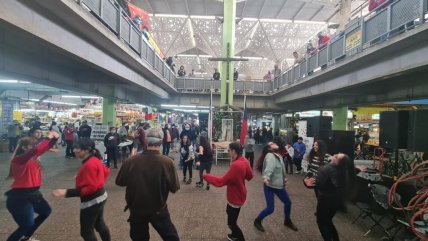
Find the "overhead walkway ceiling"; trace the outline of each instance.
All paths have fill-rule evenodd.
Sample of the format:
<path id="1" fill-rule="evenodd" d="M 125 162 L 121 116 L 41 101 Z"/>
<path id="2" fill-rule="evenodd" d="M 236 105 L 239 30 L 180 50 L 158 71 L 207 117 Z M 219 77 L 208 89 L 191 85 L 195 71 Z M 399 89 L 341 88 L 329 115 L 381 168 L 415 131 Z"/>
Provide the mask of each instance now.
<path id="1" fill-rule="evenodd" d="M 78 92 L 87 92 L 105 97 L 115 98 L 144 104 L 159 103 L 164 99 L 168 98 L 170 93 L 176 92 L 173 85 L 165 80 L 159 72 L 153 71 L 153 67 L 146 62 L 125 43 L 115 35 L 111 31 L 86 9 L 71 0 L 40 0 L 36 1 L 14 0 L 5 0 L 1 2 L 0 15 L 0 75 L 8 79 L 25 80 L 45 85 Z"/>

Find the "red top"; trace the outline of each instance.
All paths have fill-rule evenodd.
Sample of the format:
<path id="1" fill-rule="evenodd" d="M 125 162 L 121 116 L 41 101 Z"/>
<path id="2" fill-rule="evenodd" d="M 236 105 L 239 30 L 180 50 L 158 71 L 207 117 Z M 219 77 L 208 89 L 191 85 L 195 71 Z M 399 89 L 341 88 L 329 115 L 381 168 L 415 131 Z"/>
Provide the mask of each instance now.
<path id="1" fill-rule="evenodd" d="M 106 181 L 110 171 L 105 165 L 103 165 L 101 160 L 94 156 L 92 156 L 84 162 L 77 174 L 76 179 L 75 188 L 80 190 L 80 196 L 85 196 L 93 194 L 99 189 L 103 187 Z"/>
<path id="2" fill-rule="evenodd" d="M 55 145 L 58 139 L 54 139 L 48 140 L 46 139 L 37 146 L 27 152 L 12 159 L 11 163 L 12 175 L 14 179 L 12 186 L 11 184 L 12 189 L 23 188 L 29 188 L 40 187 L 42 183 L 41 167 L 37 158 L 46 152 Z"/>
<path id="3" fill-rule="evenodd" d="M 245 180 L 250 181 L 254 175 L 249 163 L 250 162 L 241 155 L 239 158 L 233 161 L 227 173 L 223 177 L 219 177 L 209 174 L 204 174 L 204 179 L 209 183 L 217 187 L 227 186 L 227 199 L 230 204 L 240 206 L 244 204 L 246 200 L 247 192 L 245 184 Z"/>
<path id="4" fill-rule="evenodd" d="M 327 46 L 328 42 L 330 41 L 330 37 L 326 35 L 322 35 L 324 36 L 318 41 L 318 49 L 320 49 L 320 50 Z"/>
<path id="5" fill-rule="evenodd" d="M 369 3 L 368 10 L 371 11 L 373 10 L 384 3 L 387 0 L 370 0 Z"/>
<path id="6" fill-rule="evenodd" d="M 74 139 L 74 130 L 71 128 L 67 127 L 66 129 L 65 127 L 64 134 L 64 139 L 67 141 L 73 141 Z"/>

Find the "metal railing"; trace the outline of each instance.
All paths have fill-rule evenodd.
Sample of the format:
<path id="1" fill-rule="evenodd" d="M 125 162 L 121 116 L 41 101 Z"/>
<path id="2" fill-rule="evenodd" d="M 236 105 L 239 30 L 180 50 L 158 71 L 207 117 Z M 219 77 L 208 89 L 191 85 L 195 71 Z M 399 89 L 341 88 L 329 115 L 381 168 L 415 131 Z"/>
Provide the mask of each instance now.
<path id="1" fill-rule="evenodd" d="M 315 54 L 307 56 L 296 65 L 292 66 L 283 73 L 280 80 L 274 80 L 273 86 L 279 86 L 271 91 L 275 92 L 288 86 L 297 83 L 306 77 L 313 74 L 314 71 L 327 68 L 338 61 L 361 52 L 373 45 L 379 42 L 390 38 L 419 24 L 425 23 L 427 11 L 428 13 L 427 0 L 397 0 L 386 7 L 370 13 L 356 21 L 350 22 L 344 32 L 340 35 L 335 37 L 326 48 L 319 50 Z M 276 82 L 282 83 L 279 85 Z"/>
<path id="2" fill-rule="evenodd" d="M 397 0 L 383 9 L 379 9 L 349 23 L 346 29 L 339 35 L 332 39 L 328 46 L 317 51 L 312 55 L 306 56 L 299 63 L 292 66 L 271 82 L 245 81 L 234 81 L 234 88 L 236 93 L 260 94 L 271 94 L 294 84 L 298 84 L 301 80 L 311 75 L 318 70 L 327 68 L 339 61 L 361 52 L 380 41 L 387 39 L 416 25 L 425 23 L 425 16 L 428 11 L 427 0 Z M 220 82 L 208 79 L 188 78 L 176 77 L 168 66 L 148 43 L 139 29 L 126 14 L 121 7 L 110 0 L 76 0 L 80 5 L 84 5 L 115 34 L 122 39 L 143 59 L 169 83 L 181 92 L 207 92 L 211 89 L 220 90 Z"/>
<path id="3" fill-rule="evenodd" d="M 149 66 L 153 68 L 153 72 L 158 72 L 163 77 L 164 81 L 168 83 L 172 86 L 175 86 L 175 75 L 168 66 L 156 52 L 153 47 L 149 44 L 140 30 L 139 27 L 134 24 L 131 19 L 117 3 L 111 0 L 76 0 L 79 5 L 83 5 L 90 10 L 92 14 L 112 31 L 118 38 L 123 40 L 133 51 L 139 55 L 141 59 L 145 60 Z"/>
<path id="4" fill-rule="evenodd" d="M 220 91 L 221 80 L 216 80 L 200 78 L 176 77 L 175 84 L 176 82 L 175 88 L 176 86 L 177 91 L 190 93 L 197 92 L 202 92 L 209 93 L 212 88 L 216 92 Z M 273 88 L 273 81 L 234 81 L 234 89 L 235 93 L 240 94 L 252 94 L 259 95 L 268 94 L 272 92 Z"/>

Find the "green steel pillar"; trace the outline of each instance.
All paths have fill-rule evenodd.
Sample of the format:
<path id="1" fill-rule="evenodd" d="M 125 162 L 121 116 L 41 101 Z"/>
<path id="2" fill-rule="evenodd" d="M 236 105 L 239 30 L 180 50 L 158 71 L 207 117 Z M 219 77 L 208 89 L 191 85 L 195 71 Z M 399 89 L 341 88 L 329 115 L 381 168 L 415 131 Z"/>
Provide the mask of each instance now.
<path id="1" fill-rule="evenodd" d="M 236 0 L 224 0 L 224 10 L 223 33 L 223 48 L 222 53 L 224 58 L 231 58 L 234 56 L 235 44 L 235 27 L 236 5 Z M 232 61 L 226 61 L 222 62 L 221 75 L 221 98 L 220 105 L 223 106 L 227 104 L 233 105 L 233 75 L 234 65 Z"/>
<path id="2" fill-rule="evenodd" d="M 335 130 L 347 130 L 347 120 L 348 108 L 346 107 L 341 107 L 343 108 L 339 108 L 333 109 L 333 120 L 332 129 Z"/>
<path id="3" fill-rule="evenodd" d="M 102 107 L 103 111 L 102 116 L 102 123 L 103 125 L 116 126 L 116 107 L 117 101 L 112 99 L 104 98 L 103 99 L 103 103 Z"/>

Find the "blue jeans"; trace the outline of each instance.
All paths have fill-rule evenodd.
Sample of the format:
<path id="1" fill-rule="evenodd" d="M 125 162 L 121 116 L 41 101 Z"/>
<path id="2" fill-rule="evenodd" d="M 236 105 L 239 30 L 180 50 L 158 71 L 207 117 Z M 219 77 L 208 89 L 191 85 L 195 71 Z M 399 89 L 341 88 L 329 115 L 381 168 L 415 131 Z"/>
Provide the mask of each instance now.
<path id="1" fill-rule="evenodd" d="M 24 237 L 31 237 L 37 229 L 47 218 L 51 212 L 51 208 L 47 202 L 43 197 L 39 190 L 31 189 L 24 189 L 14 190 L 12 189 L 6 193 L 7 197 L 6 205 L 8 210 L 11 214 L 13 218 L 18 225 L 18 229 L 13 232 L 6 241 L 17 241 Z M 34 213 L 38 214 L 37 218 L 34 218 Z"/>
<path id="2" fill-rule="evenodd" d="M 279 189 L 274 188 L 264 185 L 264 193 L 267 206 L 264 210 L 261 211 L 261 212 L 256 219 L 260 221 L 261 221 L 267 216 L 273 213 L 274 211 L 274 195 L 277 195 L 280 200 L 284 203 L 284 210 L 285 220 L 286 220 L 290 219 L 291 207 L 291 201 L 285 188 Z"/>

